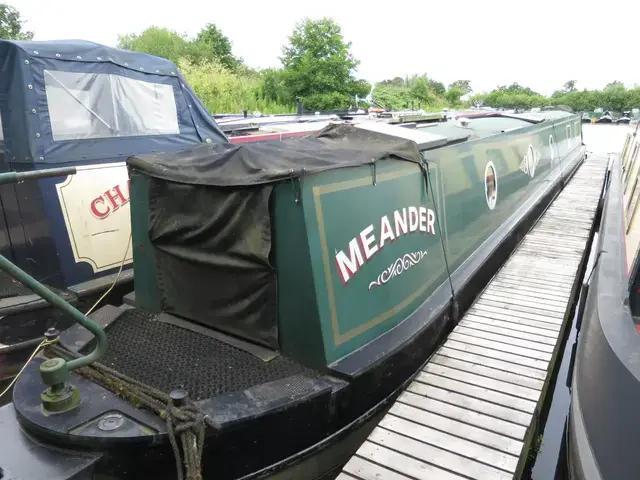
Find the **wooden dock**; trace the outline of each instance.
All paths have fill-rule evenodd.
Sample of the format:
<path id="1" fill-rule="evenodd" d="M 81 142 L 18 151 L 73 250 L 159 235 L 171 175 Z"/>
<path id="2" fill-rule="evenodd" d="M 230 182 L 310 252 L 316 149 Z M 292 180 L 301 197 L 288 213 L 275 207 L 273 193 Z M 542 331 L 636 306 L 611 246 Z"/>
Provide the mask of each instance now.
<path id="1" fill-rule="evenodd" d="M 600 197 L 609 156 L 592 155 L 585 162 L 471 307 L 447 339 L 392 407 L 338 476 L 338 480 L 412 480 L 511 479 L 520 475 L 526 460 L 526 446 L 531 442 L 537 418 L 555 359 L 562 347 L 559 341 L 568 322 L 574 284 L 584 257 Z"/>

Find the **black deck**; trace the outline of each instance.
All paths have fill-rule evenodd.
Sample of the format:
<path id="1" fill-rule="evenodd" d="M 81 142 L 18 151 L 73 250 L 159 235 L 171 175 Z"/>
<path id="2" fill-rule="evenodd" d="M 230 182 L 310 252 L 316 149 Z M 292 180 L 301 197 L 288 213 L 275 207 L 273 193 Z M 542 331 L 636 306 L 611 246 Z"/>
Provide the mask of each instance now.
<path id="1" fill-rule="evenodd" d="M 214 338 L 156 320 L 157 315 L 134 309 L 127 309 L 106 329 L 109 342 L 107 354 L 100 362 L 120 372 L 167 393 L 178 387 L 184 387 L 194 400 L 212 398 L 226 393 L 244 390 L 248 388 L 295 375 L 314 377 L 317 373 L 289 359 L 279 356 L 270 361 L 264 361 L 254 355 Z M 92 342 L 82 349 L 83 354 L 94 347 Z"/>
<path id="2" fill-rule="evenodd" d="M 0 272 L 0 300 L 13 297 L 33 294 L 33 292 L 27 287 L 21 283 L 14 279 L 4 272 Z"/>

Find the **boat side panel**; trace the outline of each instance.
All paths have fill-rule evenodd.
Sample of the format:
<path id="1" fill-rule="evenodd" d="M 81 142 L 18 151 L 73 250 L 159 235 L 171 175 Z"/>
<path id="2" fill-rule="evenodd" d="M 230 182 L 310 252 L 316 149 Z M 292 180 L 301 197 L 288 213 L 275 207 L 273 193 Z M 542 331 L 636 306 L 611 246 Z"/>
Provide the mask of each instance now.
<path id="1" fill-rule="evenodd" d="M 636 479 L 640 468 L 640 458 L 637 454 L 640 444 L 640 416 L 636 413 L 640 399 L 640 365 L 638 358 L 640 343 L 628 305 L 628 282 L 625 255 L 622 190 L 620 165 L 616 161 L 611 177 L 610 184 L 604 207 L 597 249 L 601 252 L 593 273 L 581 328 L 575 363 L 572 402 L 572 411 L 580 410 L 581 418 L 574 414 L 570 421 L 571 435 L 569 445 L 569 454 L 572 462 L 580 462 L 583 467 L 575 468 L 575 472 L 588 471 L 588 465 L 596 464 L 602 477 L 606 479 Z M 583 422 L 584 432 L 576 427 L 579 420 Z"/>
<path id="2" fill-rule="evenodd" d="M 396 160 L 387 160 L 376 165 L 375 171 L 370 166 L 330 171 L 305 179 L 302 185 L 302 198 L 322 332 L 326 362 L 330 363 L 364 345 L 408 317 L 447 277 L 443 253 L 443 243 L 433 200 L 439 194 L 428 189 L 425 176 L 419 166 Z"/>
<path id="3" fill-rule="evenodd" d="M 278 327 L 279 343 L 283 353 L 305 364 L 320 368 L 326 366 L 326 361 L 322 338 L 322 327 L 320 321 L 309 247 L 303 205 L 296 201 L 296 187 L 291 181 L 277 185 L 272 194 L 272 211 L 278 212 L 272 216 L 273 234 L 272 255 L 274 255 L 277 273 L 278 317 Z"/>
<path id="4" fill-rule="evenodd" d="M 157 262 L 154 249 L 149 238 L 149 177 L 131 172 L 131 221 L 133 249 L 136 253 L 133 260 L 135 273 L 134 280 L 136 305 L 143 310 L 159 313 L 162 309 L 162 299 L 157 282 Z"/>
<path id="5" fill-rule="evenodd" d="M 436 150 L 428 153 L 428 159 L 436 162 L 443 178 L 444 197 L 444 220 L 447 230 L 446 254 L 451 271 L 455 271 L 497 228 L 508 219 L 539 183 L 544 180 L 550 169 L 550 158 L 547 138 L 550 127 L 538 127 L 536 133 L 519 133 L 513 132 Z M 491 174 L 495 177 L 496 188 L 492 199 L 488 191 Z"/>
<path id="6" fill-rule="evenodd" d="M 428 152 L 427 158 L 436 162 L 443 182 L 444 197 L 443 222 L 446 226 L 446 251 L 450 269 L 454 271 L 498 229 L 538 188 L 544 182 L 556 182 L 569 154 L 580 145 L 580 122 L 573 115 L 570 119 L 537 125 L 466 143 Z M 487 191 L 487 177 L 491 171 L 495 170 L 497 187 L 494 205 L 490 201 Z M 555 131 L 561 132 L 559 141 Z M 571 161 L 576 161 L 573 155 Z"/>

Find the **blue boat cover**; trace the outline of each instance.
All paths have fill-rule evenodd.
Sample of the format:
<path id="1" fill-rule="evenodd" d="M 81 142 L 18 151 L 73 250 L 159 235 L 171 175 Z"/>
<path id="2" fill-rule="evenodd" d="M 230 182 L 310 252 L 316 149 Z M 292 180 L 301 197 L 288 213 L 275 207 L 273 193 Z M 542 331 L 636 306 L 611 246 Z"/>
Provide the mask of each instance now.
<path id="1" fill-rule="evenodd" d="M 6 160 L 5 169 L 14 164 L 45 165 L 63 163 L 97 163 L 121 161 L 134 154 L 179 150 L 200 143 L 227 143 L 226 137 L 172 62 L 162 58 L 142 53 L 128 51 L 79 40 L 57 41 L 9 41 L 0 39 L 0 111 L 4 133 Z"/>

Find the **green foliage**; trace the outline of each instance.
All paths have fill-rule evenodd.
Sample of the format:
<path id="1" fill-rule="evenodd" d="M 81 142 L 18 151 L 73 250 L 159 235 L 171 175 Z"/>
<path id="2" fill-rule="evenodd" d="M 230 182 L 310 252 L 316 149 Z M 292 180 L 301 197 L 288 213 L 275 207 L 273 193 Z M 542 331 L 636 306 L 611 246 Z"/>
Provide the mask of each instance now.
<path id="1" fill-rule="evenodd" d="M 461 105 L 460 98 L 464 93 L 461 89 L 454 87 L 450 87 L 445 93 L 445 98 L 448 104 L 453 107 L 459 106 Z"/>
<path id="2" fill-rule="evenodd" d="M 195 59 L 199 57 L 198 48 L 200 45 L 193 46 L 185 36 L 181 35 L 174 31 L 159 27 L 151 26 L 138 35 L 134 34 L 129 34 L 118 36 L 118 47 L 123 49 L 147 53 L 153 55 L 165 58 L 177 64 L 183 58 Z"/>
<path id="3" fill-rule="evenodd" d="M 430 78 L 425 74 L 403 78 L 397 77 L 392 79 L 384 80 L 376 84 L 374 92 L 374 99 L 376 103 L 387 108 L 395 110 L 408 109 L 412 108 L 429 110 L 438 109 L 447 106 L 444 99 L 445 89 L 444 84 Z"/>
<path id="4" fill-rule="evenodd" d="M 21 20 L 20 14 L 16 9 L 9 5 L 0 2 L 0 38 L 10 40 L 31 40 L 35 34 L 30 31 L 23 30 L 24 24 L 25 22 Z"/>
<path id="5" fill-rule="evenodd" d="M 209 23 L 199 32 L 195 40 L 195 43 L 207 45 L 208 57 L 216 60 L 225 67 L 231 70 L 235 70 L 243 63 L 242 59 L 235 57 L 232 52 L 232 46 L 231 42 L 216 25 Z"/>
<path id="6" fill-rule="evenodd" d="M 212 114 L 219 113 L 241 112 L 244 108 L 250 112 L 259 111 L 263 113 L 290 113 L 294 108 L 293 104 L 281 103 L 265 96 L 262 81 L 259 75 L 238 75 L 214 60 L 198 64 L 194 64 L 183 58 L 178 64 L 181 71 L 198 96 Z"/>
<path id="7" fill-rule="evenodd" d="M 283 47 L 281 60 L 284 70 L 283 81 L 292 98 L 303 102 L 308 109 L 332 109 L 345 108 L 352 104 L 356 95 L 365 96 L 371 87 L 363 81 L 357 81 L 352 74 L 359 63 L 350 52 L 351 43 L 345 42 L 339 25 L 330 18 L 323 18 L 319 20 L 305 19 L 297 24 L 293 33 L 289 38 L 289 44 Z"/>
<path id="8" fill-rule="evenodd" d="M 242 66 L 242 60 L 235 57 L 232 53 L 230 40 L 213 24 L 207 24 L 199 33 L 195 39 L 191 39 L 172 30 L 155 26 L 151 26 L 138 35 L 132 34 L 121 35 L 118 39 L 118 47 L 123 49 L 142 52 L 165 58 L 177 64 L 184 58 L 194 63 L 214 61 L 231 70 L 235 71 Z"/>
<path id="9" fill-rule="evenodd" d="M 508 87 L 502 86 L 487 94 L 474 95 L 469 100 L 470 105 L 485 105 L 498 108 L 526 108 L 541 107 L 551 105 L 567 105 L 575 111 L 594 111 L 597 107 L 618 112 L 635 108 L 640 108 L 640 85 L 630 89 L 626 89 L 623 83 L 618 81 L 611 82 L 602 90 L 577 90 L 575 80 L 567 81 L 561 90 L 555 91 L 551 97 L 544 97 L 528 88 L 515 84 Z"/>
<path id="10" fill-rule="evenodd" d="M 449 85 L 449 89 L 455 89 L 460 91 L 461 93 L 460 97 L 461 96 L 469 94 L 472 92 L 471 84 L 471 80 L 458 80 Z"/>

